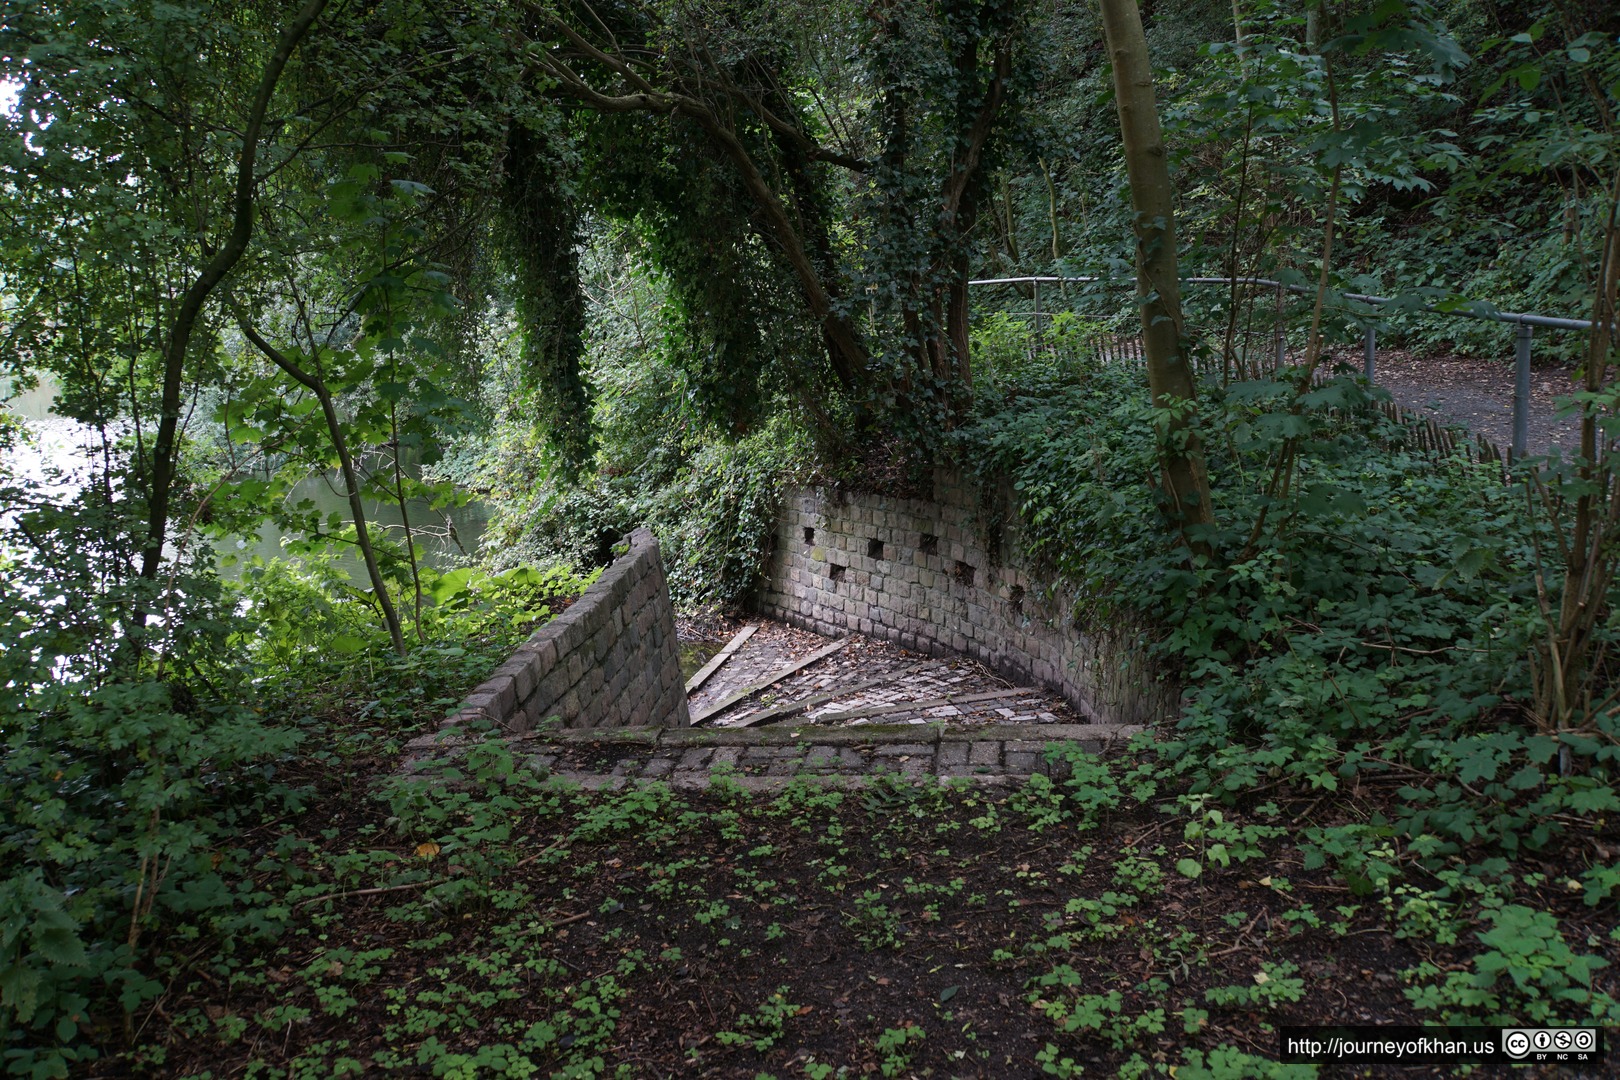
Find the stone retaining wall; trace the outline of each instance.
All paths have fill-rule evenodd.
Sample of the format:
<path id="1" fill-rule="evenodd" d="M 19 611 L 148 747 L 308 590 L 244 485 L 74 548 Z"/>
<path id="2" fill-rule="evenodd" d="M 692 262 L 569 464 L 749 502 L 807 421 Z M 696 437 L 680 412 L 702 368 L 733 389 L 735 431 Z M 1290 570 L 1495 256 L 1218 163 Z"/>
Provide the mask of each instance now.
<path id="1" fill-rule="evenodd" d="M 568 609 L 539 629 L 443 723 L 442 727 L 455 727 L 482 719 L 492 720 L 509 732 L 526 733 L 548 717 L 559 716 L 565 728 L 688 727 L 689 720 L 671 603 L 656 537 L 640 528 L 625 538 L 628 549 Z"/>
<path id="2" fill-rule="evenodd" d="M 951 469 L 935 471 L 933 500 L 909 499 L 808 488 L 790 489 L 784 499 L 759 604 L 761 612 L 824 634 L 856 631 L 933 655 L 948 650 L 974 657 L 1006 676 L 1052 688 L 1095 723 L 1145 724 L 1173 714 L 1177 690 L 1156 680 L 1130 635 L 1113 628 L 1077 627 L 1067 613 L 1073 610 L 1073 595 L 1056 594 L 1026 567 L 1012 513 L 998 523 L 978 486 Z M 991 493 L 1005 506 L 1005 493 Z"/>

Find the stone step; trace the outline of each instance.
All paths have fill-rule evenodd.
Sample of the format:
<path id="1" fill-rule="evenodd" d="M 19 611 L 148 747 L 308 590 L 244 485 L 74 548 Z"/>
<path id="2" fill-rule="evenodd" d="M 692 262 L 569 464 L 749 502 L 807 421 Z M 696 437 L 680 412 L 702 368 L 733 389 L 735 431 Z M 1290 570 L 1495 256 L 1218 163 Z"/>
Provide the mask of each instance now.
<path id="1" fill-rule="evenodd" d="M 771 791 L 806 777 L 841 787 L 860 787 L 881 774 L 996 785 L 1022 782 L 1033 773 L 1066 776 L 1066 762 L 1048 760 L 1046 752 L 1053 743 L 1070 743 L 1095 754 L 1144 730 L 1126 725 L 1039 724 L 966 726 L 873 725 L 840 728 L 692 729 L 620 729 L 609 731 L 553 731 L 509 739 L 514 754 L 552 779 L 589 788 L 616 789 L 638 783 L 662 782 L 683 790 L 705 789 L 722 776 L 748 790 Z"/>

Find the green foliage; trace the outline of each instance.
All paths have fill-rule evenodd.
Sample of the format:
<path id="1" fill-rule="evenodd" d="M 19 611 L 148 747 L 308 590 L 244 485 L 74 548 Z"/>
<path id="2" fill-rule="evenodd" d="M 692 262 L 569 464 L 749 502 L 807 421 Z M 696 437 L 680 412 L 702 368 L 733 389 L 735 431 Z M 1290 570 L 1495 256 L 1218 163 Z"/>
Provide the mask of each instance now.
<path id="1" fill-rule="evenodd" d="M 1319 1069 L 1313 1065 L 1293 1065 L 1276 1062 L 1228 1045 L 1222 1045 L 1206 1054 L 1197 1048 L 1184 1051 L 1182 1064 L 1176 1067 L 1174 1074 L 1179 1080 L 1246 1080 L 1253 1077 L 1262 1080 L 1305 1080 L 1316 1075 Z"/>
<path id="2" fill-rule="evenodd" d="M 1365 407 L 1366 392 L 1346 375 L 1327 382 L 1290 409 L 1284 384 L 1255 380 L 1212 389 L 1201 406 L 1224 529 L 1211 537 L 1215 558 L 1201 566 L 1165 546 L 1148 506 L 1155 459 L 1150 413 L 1133 371 L 1111 364 L 1004 397 L 985 395 L 982 420 L 962 433 L 963 456 L 991 475 L 1009 476 L 1020 501 L 1023 543 L 1087 604 L 1075 613 L 1078 621 L 1136 619 L 1166 628 L 1150 644 L 1187 687 L 1176 738 L 1160 749 L 1218 799 L 1278 778 L 1332 792 L 1360 770 L 1410 774 L 1396 832 L 1431 837 L 1424 851 L 1437 855 L 1485 839 L 1512 850 L 1549 844 L 1562 814 L 1601 814 L 1612 798 L 1612 750 L 1572 733 L 1560 743 L 1516 723 L 1506 695 L 1525 693 L 1527 644 L 1534 627 L 1534 543 L 1539 527 L 1516 492 L 1481 467 L 1420 456 L 1404 448 L 1404 433 Z M 1300 440 L 1294 488 L 1281 497 L 1265 488 L 1270 453 L 1290 438 Z M 1209 853 L 1231 859 L 1233 849 L 1222 841 L 1188 864 L 1201 870 Z M 1559 776 L 1555 758 L 1574 752 L 1584 764 Z"/>
<path id="3" fill-rule="evenodd" d="M 882 1057 L 879 1067 L 881 1074 L 886 1077 L 898 1077 L 904 1075 L 916 1050 L 910 1045 L 925 1040 L 926 1031 L 922 1028 L 909 1023 L 899 1028 L 888 1028 L 876 1038 L 875 1048 Z"/>
<path id="4" fill-rule="evenodd" d="M 801 1007 L 788 1000 L 789 986 L 779 987 L 755 1012 L 742 1014 L 736 1020 L 737 1031 L 723 1031 L 716 1034 L 716 1041 L 726 1046 L 748 1046 L 760 1053 L 767 1051 L 782 1038 L 786 1021 L 799 1013 Z"/>
<path id="5" fill-rule="evenodd" d="M 1083 830 L 1095 828 L 1105 814 L 1121 805 L 1123 794 L 1112 770 L 1093 754 L 1072 743 L 1060 743 L 1047 747 L 1045 759 L 1064 774 L 1062 785 L 1064 796 L 1078 819 L 1077 827 Z"/>
<path id="6" fill-rule="evenodd" d="M 1514 903 L 1484 911 L 1489 928 L 1476 934 L 1485 949 L 1474 957 L 1474 972 L 1441 970 L 1427 962 L 1405 973 L 1407 981 L 1417 983 L 1405 992 L 1420 1009 L 1437 1011 L 1450 1023 L 1468 1022 L 1553 1024 L 1562 1022 L 1612 1024 L 1620 1017 L 1620 1004 L 1591 986 L 1593 971 L 1608 964 L 1600 957 L 1576 953 L 1564 939 L 1554 915 Z"/>
<path id="7" fill-rule="evenodd" d="M 1276 963 L 1266 962 L 1254 974 L 1250 983 L 1215 987 L 1205 992 L 1205 1001 L 1214 1007 L 1246 1009 L 1250 1008 L 1269 1009 L 1302 1000 L 1305 994 L 1305 981 L 1295 976 L 1298 969 L 1294 964 L 1287 962 Z"/>
<path id="8" fill-rule="evenodd" d="M 292 701 L 319 689 L 317 698 L 291 707 L 300 715 L 318 714 L 322 699 L 336 706 L 346 694 L 360 695 L 359 719 L 376 722 L 381 730 L 402 731 L 417 723 L 442 717 L 565 601 L 579 595 L 595 578 L 562 570 L 515 567 L 496 574 L 467 568 L 440 573 L 424 567 L 421 574 L 424 602 L 412 649 L 403 658 L 393 653 L 386 633 L 373 614 L 369 593 L 354 586 L 329 557 L 311 553 L 298 562 L 253 560 L 230 590 L 244 602 L 255 622 L 231 641 L 259 670 L 276 673 L 266 688 L 278 701 Z M 370 734 L 356 730 L 351 737 L 370 738 Z"/>
<path id="9" fill-rule="evenodd" d="M 1033 327 L 1031 322 L 1009 313 L 996 310 L 975 321 L 971 341 L 972 357 L 977 384 L 998 394 L 1015 393 L 1020 389 L 1030 390 L 1056 382 L 1080 378 L 1099 362 L 1093 347 L 1104 330 L 1101 322 L 1081 318 L 1071 311 L 1061 311 Z"/>
<path id="10" fill-rule="evenodd" d="M 1235 9 L 1183 4 L 1147 12 L 1147 28 L 1178 197 L 1178 225 L 1192 273 L 1268 276 L 1313 285 L 1333 168 L 1340 165 L 1336 244 L 1328 272 L 1335 289 L 1400 296 L 1410 302 L 1376 314 L 1382 342 L 1506 359 L 1513 353 L 1508 329 L 1490 322 L 1422 314 L 1421 305 L 1462 298 L 1507 310 L 1586 318 L 1615 155 L 1612 117 L 1620 90 L 1616 27 L 1602 6 L 1536 4 L 1508 14 L 1466 0 L 1372 5 L 1355 11 L 1264 2 Z M 1108 286 L 1083 287 L 1054 304 L 1052 286 L 1043 286 L 1044 306 L 1119 316 L 1131 273 L 1128 214 L 1107 63 L 1099 54 L 1093 12 L 1055 13 L 1046 30 L 1060 42 L 1064 77 L 1042 84 L 1028 102 L 1033 154 L 1007 164 L 975 277 L 1064 272 L 1109 277 Z M 1263 364 L 1269 351 L 1270 296 L 1202 286 L 1185 290 L 1188 306 L 1213 353 Z M 1329 296 L 1328 339 L 1351 343 L 1372 315 Z M 1585 341 L 1580 334 L 1537 330 L 1537 357 L 1577 358 Z M 1301 301 L 1284 311 L 1296 342 L 1311 305 Z M 1028 312 L 1028 293 L 1004 303 Z"/>
<path id="11" fill-rule="evenodd" d="M 0 838 L 0 857 L 8 870 L 0 886 L 0 1008 L 9 1071 L 64 1076 L 67 1064 L 93 1059 L 123 1017 L 152 1001 L 165 989 L 153 966 L 153 941 L 183 928 L 233 929 L 245 936 L 271 927 L 240 916 L 235 909 L 253 894 L 228 846 L 241 824 L 294 794 L 271 783 L 273 764 L 299 744 L 298 732 L 267 725 L 229 645 L 250 624 L 234 613 L 210 575 L 187 572 L 175 582 L 161 639 L 162 663 L 133 663 L 119 622 L 147 591 L 108 570 L 131 555 L 92 483 L 75 503 L 40 506 L 0 479 L 0 500 L 19 508 L 0 529 L 0 611 Z"/>
<path id="12" fill-rule="evenodd" d="M 277 779 L 304 731 L 314 763 L 339 770 L 352 752 L 385 755 L 452 704 L 583 579 L 562 571 L 425 572 L 409 545 L 379 544 L 384 584 L 420 598 L 415 645 L 397 657 L 377 625 L 378 594 L 355 588 L 321 553 L 354 529 L 285 499 L 296 481 L 337 458 L 316 397 L 242 344 L 235 323 L 250 320 L 326 386 L 372 499 L 456 498 L 411 474 L 416 465 L 488 486 L 504 506 L 493 537 L 504 557 L 594 567 L 633 525 L 655 527 L 681 603 L 741 605 L 764 555 L 780 486 L 820 450 L 894 436 L 935 446 L 964 406 L 961 285 L 977 264 L 1119 272 L 1129 254 L 1103 63 L 1089 14 L 1019 2 L 602 10 L 607 40 L 628 42 L 640 73 L 685 103 L 595 115 L 534 68 L 563 53 L 598 77 L 530 6 L 390 0 L 361 10 L 335 5 L 274 95 L 250 193 L 253 248 L 203 307 L 191 351 L 164 370 L 176 301 L 230 232 L 244 122 L 286 4 L 153 3 L 9 5 L 0 34 L 0 74 L 23 106 L 3 114 L 0 373 L 23 384 L 48 375 L 101 458 L 81 483 L 0 482 L 0 989 L 7 1070 L 48 1077 L 90 1061 L 210 948 L 222 958 L 296 922 L 289 901 L 330 920 L 333 889 L 400 889 L 388 916 L 409 923 L 534 905 L 501 879 L 525 859 L 562 856 L 522 848 L 523 816 L 562 816 L 564 805 L 501 746 L 479 747 L 432 778 L 384 785 L 390 825 L 417 858 L 358 845 L 311 867 L 295 834 L 238 851 L 242 831 L 301 804 Z M 981 415 L 952 445 L 1017 490 L 1028 550 L 1087 599 L 1080 624 L 1133 624 L 1188 691 L 1158 766 L 1112 767 L 1067 746 L 1006 805 L 874 784 L 860 808 L 976 841 L 1072 825 L 1102 843 L 1112 818 L 1170 786 L 1185 787 L 1163 849 L 1114 859 L 1109 889 L 1070 896 L 1044 950 L 1121 935 L 1150 899 L 1252 863 L 1281 832 L 1240 810 L 1260 786 L 1333 795 L 1370 776 L 1401 779 L 1392 816 L 1304 829 L 1305 865 L 1331 868 L 1403 940 L 1452 948 L 1479 926 L 1471 967 L 1426 962 L 1408 973 L 1412 1002 L 1448 1016 L 1615 1022 L 1616 1008 L 1554 915 L 1468 880 L 1462 854 L 1548 849 L 1569 827 L 1615 813 L 1616 716 L 1548 735 L 1525 718 L 1525 645 L 1538 630 L 1532 583 L 1551 536 L 1485 468 L 1417 455 L 1344 376 L 1293 400 L 1287 374 L 1213 387 L 1199 406 L 1222 516 L 1204 561 L 1165 547 L 1150 500 L 1159 422 L 1129 365 L 1100 363 L 1091 343 L 1108 325 L 1061 314 L 1035 329 L 1004 313 L 978 322 L 970 346 Z M 1305 281 L 1334 180 L 1349 254 L 1330 278 L 1409 294 L 1386 324 L 1415 342 L 1500 348 L 1486 324 L 1417 322 L 1415 303 L 1470 292 L 1505 306 L 1578 314 L 1614 154 L 1617 40 L 1562 10 L 1489 30 L 1477 5 L 1380 4 L 1323 25 L 1308 48 L 1297 12 L 1267 2 L 1243 8 L 1245 43 L 1229 45 L 1221 6 L 1161 6 L 1152 35 L 1169 72 L 1167 116 L 1196 260 Z M 388 1050 L 364 1065 L 334 1038 L 289 1063 L 294 1076 L 415 1067 L 449 1075 L 600 1074 L 636 957 L 586 979 L 534 954 L 547 923 L 497 928 L 498 948 L 389 999 Z M 769 811 L 817 838 L 816 885 L 839 899 L 845 928 L 870 949 L 894 947 L 966 884 L 866 887 L 840 814 L 856 803 L 805 787 Z M 225 1039 L 270 1037 L 314 1016 L 348 1017 L 389 949 L 332 948 L 289 967 L 289 1000 L 255 1017 L 196 1018 Z M 660 787 L 571 804 L 565 845 L 670 844 L 703 821 L 732 843 L 746 826 L 734 784 L 723 815 L 701 815 Z M 1036 984 L 1058 1026 L 1124 1047 L 1174 1023 L 1061 965 Z M 189 422 L 161 575 L 132 578 L 155 490 L 151 429 L 180 409 Z M 255 563 L 223 590 L 205 542 L 246 535 L 267 519 L 299 535 L 300 564 Z M 724 943 L 743 907 L 699 891 L 683 854 L 648 884 Z M 1205 993 L 1212 1008 L 1274 1009 L 1299 999 L 1297 973 L 1271 961 L 1250 979 Z M 1177 1076 L 1285 1075 L 1288 1070 L 1227 1047 L 1184 1053 Z M 784 989 L 717 1041 L 761 1053 L 780 1038 L 791 1008 Z M 883 1074 L 904 1075 L 923 1029 L 907 1024 L 874 1039 Z M 1570 884 L 1592 906 L 1612 904 L 1618 871 L 1596 864 Z M 520 1030 L 490 1012 L 519 993 L 545 1001 L 547 1018 Z M 1253 311 L 1232 295 L 1207 305 L 1235 337 Z M 1268 461 L 1297 453 L 1291 485 L 1268 486 Z M 1052 1046 L 1038 1060 L 1054 1075 L 1079 1069 Z M 1330 336 L 1358 330 L 1353 313 L 1333 316 Z M 1090 847 L 1058 872 L 1082 877 Z M 1435 880 L 1402 877 L 1418 859 Z"/>
<path id="13" fill-rule="evenodd" d="M 1057 996 L 1059 989 L 1075 989 L 1085 984 L 1085 980 L 1068 965 L 1060 965 L 1057 969 L 1034 980 L 1034 985 L 1044 995 L 1034 1002 L 1061 1033 L 1095 1033 L 1116 1048 L 1126 1048 L 1165 1030 L 1165 1011 L 1157 1008 L 1137 1015 L 1130 1015 L 1124 1011 L 1124 996 L 1117 990 L 1101 993 L 1079 993 L 1071 998 Z"/>
<path id="14" fill-rule="evenodd" d="M 676 450 L 649 461 L 646 471 L 620 477 L 600 474 L 554 493 L 543 518 L 519 517 L 523 504 L 498 503 L 490 535 L 511 538 L 502 560 L 600 567 L 612 559 L 611 547 L 636 526 L 647 525 L 659 538 L 672 594 L 680 606 L 694 608 L 715 605 L 731 608 L 744 606 L 756 587 L 773 532 L 780 490 L 800 466 L 808 449 L 786 418 L 778 418 L 760 431 L 736 443 L 718 440 Z M 672 457 L 681 463 L 665 473 L 660 467 Z"/>

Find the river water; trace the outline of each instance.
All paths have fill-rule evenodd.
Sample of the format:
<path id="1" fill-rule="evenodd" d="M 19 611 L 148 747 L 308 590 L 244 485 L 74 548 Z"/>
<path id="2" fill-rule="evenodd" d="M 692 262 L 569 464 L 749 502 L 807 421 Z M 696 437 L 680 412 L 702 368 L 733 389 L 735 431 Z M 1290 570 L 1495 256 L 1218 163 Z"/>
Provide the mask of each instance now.
<path id="1" fill-rule="evenodd" d="M 42 385 L 8 400 L 1 407 L 25 419 L 30 439 L 6 454 L 11 471 L 44 486 L 50 493 L 64 498 L 85 481 L 91 456 L 99 452 L 99 441 L 92 430 L 51 411 L 55 396 L 49 384 Z M 435 510 L 426 499 L 407 500 L 407 511 L 419 556 L 425 565 L 443 569 L 458 565 L 465 555 L 475 554 L 490 514 L 487 507 L 477 502 Z M 243 564 L 255 554 L 266 559 L 285 557 L 282 532 L 272 523 L 265 523 L 255 535 L 216 540 L 223 576 L 235 577 Z M 353 520 L 339 477 L 334 473 L 308 476 L 293 487 L 288 500 L 294 505 L 307 497 L 324 516 L 335 512 L 346 522 Z M 402 540 L 403 519 L 397 503 L 366 499 L 367 521 L 395 541 Z M 346 544 L 337 551 L 338 563 L 356 583 L 366 583 L 364 564 L 353 547 Z M 7 397 L 4 381 L 0 379 L 0 401 Z"/>

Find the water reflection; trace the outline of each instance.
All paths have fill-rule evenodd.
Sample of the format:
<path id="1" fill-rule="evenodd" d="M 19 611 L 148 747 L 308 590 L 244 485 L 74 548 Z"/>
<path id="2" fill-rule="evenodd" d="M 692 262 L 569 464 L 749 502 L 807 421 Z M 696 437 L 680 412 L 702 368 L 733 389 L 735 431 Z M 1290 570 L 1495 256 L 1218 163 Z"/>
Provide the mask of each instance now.
<path id="1" fill-rule="evenodd" d="M 94 429 L 52 413 L 56 390 L 48 381 L 6 400 L 10 387 L 0 378 L 0 397 L 5 409 L 25 420 L 29 438 L 6 453 L 6 466 L 16 476 L 52 499 L 67 499 L 85 481 L 91 463 L 102 453 L 100 435 Z M 479 503 L 434 509 L 426 499 L 407 499 L 406 509 L 420 562 L 439 570 L 464 564 L 468 556 L 476 552 L 490 515 L 487 507 Z M 268 521 L 252 536 L 215 542 L 223 576 L 238 578 L 245 562 L 256 555 L 267 559 L 286 556 L 281 528 Z M 348 502 L 337 473 L 309 477 L 295 485 L 288 497 L 290 505 L 309 499 L 324 518 L 335 513 L 345 522 L 351 521 Z M 366 499 L 363 506 L 374 531 L 403 544 L 403 519 L 397 502 Z M 356 584 L 369 585 L 363 562 L 352 545 L 333 545 L 338 564 Z"/>
<path id="2" fill-rule="evenodd" d="M 435 509 L 424 499 L 407 499 L 406 509 L 420 562 L 439 570 L 465 564 L 467 556 L 475 554 L 490 515 L 487 507 L 480 503 Z M 229 578 L 241 573 L 241 563 L 256 555 L 266 559 L 285 556 L 282 531 L 272 522 L 266 522 L 255 536 L 217 544 L 223 560 L 222 573 Z M 294 486 L 287 499 L 291 505 L 308 498 L 323 517 L 336 512 L 346 523 L 352 520 L 340 476 L 335 473 L 308 477 Z M 398 502 L 366 499 L 362 502 L 374 532 L 403 545 L 403 520 Z M 337 563 L 355 583 L 368 584 L 364 563 L 353 545 L 335 545 Z"/>
<path id="3" fill-rule="evenodd" d="M 8 473 L 49 500 L 66 500 L 87 480 L 92 462 L 98 459 L 104 450 L 100 433 L 90 426 L 56 415 L 52 410 L 56 395 L 53 385 L 43 380 L 37 387 L 12 396 L 11 381 L 0 377 L 0 408 L 24 420 L 26 437 L 18 440 L 4 454 Z"/>

